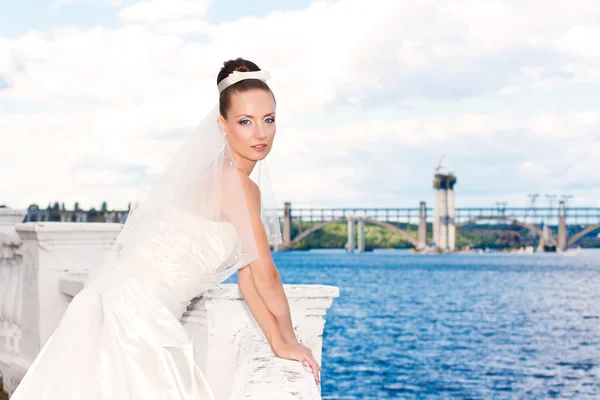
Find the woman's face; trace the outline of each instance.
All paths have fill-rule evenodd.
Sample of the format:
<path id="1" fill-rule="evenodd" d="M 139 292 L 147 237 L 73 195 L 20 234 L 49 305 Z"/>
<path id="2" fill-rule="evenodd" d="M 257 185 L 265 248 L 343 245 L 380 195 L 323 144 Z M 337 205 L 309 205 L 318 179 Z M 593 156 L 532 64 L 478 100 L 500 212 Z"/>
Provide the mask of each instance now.
<path id="1" fill-rule="evenodd" d="M 226 134 L 226 139 L 232 152 L 250 161 L 258 161 L 264 159 L 270 151 L 276 131 L 275 114 L 275 103 L 272 94 L 264 90 L 257 89 L 233 94 L 226 118 L 220 117 L 221 127 Z"/>

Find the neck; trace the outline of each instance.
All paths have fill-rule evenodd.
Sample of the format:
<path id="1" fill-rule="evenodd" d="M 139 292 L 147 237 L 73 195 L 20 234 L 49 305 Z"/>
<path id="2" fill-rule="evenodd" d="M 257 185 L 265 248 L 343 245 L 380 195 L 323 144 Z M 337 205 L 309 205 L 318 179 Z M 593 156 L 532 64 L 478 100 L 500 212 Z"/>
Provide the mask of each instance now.
<path id="1" fill-rule="evenodd" d="M 242 171 L 248 175 L 249 176 L 252 172 L 256 164 L 256 161 L 249 160 L 243 157 L 242 157 L 235 153 L 232 153 L 232 156 L 238 169 Z"/>

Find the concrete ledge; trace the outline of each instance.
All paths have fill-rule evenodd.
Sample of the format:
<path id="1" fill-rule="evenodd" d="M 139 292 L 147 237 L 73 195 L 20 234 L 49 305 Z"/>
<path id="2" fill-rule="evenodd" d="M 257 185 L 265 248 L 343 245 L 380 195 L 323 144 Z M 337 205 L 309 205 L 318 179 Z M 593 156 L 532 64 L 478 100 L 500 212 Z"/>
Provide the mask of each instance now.
<path id="1" fill-rule="evenodd" d="M 238 400 L 260 399 L 265 400 L 320 400 L 320 386 L 316 385 L 311 370 L 296 361 L 281 359 L 274 355 L 269 344 L 242 297 L 237 284 L 221 284 L 194 299 L 181 319 L 182 324 L 194 342 L 195 361 L 205 375 L 216 397 Z M 289 301 L 294 329 L 300 342 L 311 349 L 317 361 L 321 364 L 322 334 L 325 322 L 323 317 L 334 299 L 339 296 L 339 288 L 325 285 L 283 285 Z M 62 294 L 73 297 L 83 289 L 87 273 L 66 273 L 60 277 L 59 289 Z"/>
<path id="2" fill-rule="evenodd" d="M 320 389 L 315 382 L 310 368 L 302 366 L 299 362 L 278 358 L 273 354 L 267 341 L 263 337 L 246 335 L 241 339 L 237 367 L 235 374 L 233 387 L 230 398 L 232 400 L 251 400 L 255 399 L 268 400 L 321 400 Z"/>
<path id="3" fill-rule="evenodd" d="M 75 297 L 84 287 L 84 283 L 87 278 L 88 274 L 86 273 L 66 273 L 63 278 L 59 279 L 59 288 L 60 292 L 71 297 Z"/>
<path id="4" fill-rule="evenodd" d="M 289 300 L 295 299 L 328 298 L 332 299 L 339 297 L 339 287 L 324 285 L 299 285 L 284 284 L 284 290 Z M 83 289 L 85 281 L 88 275 L 87 273 L 78 273 L 66 272 L 60 280 L 59 288 L 62 293 L 67 295 L 73 297 Z M 220 284 L 204 293 L 200 297 L 208 299 L 243 300 L 243 297 L 236 284 Z"/>
<path id="5" fill-rule="evenodd" d="M 47 250 L 81 248 L 88 248 L 93 247 L 108 250 L 112 245 L 124 225 L 116 223 L 76 223 L 54 222 L 28 222 L 14 225 L 22 241 L 35 240 L 39 247 Z"/>
<path id="6" fill-rule="evenodd" d="M 27 214 L 27 210 L 17 210 L 9 208 L 0 208 L 0 226 L 8 226 L 12 227 L 16 224 L 22 222 Z"/>
<path id="7" fill-rule="evenodd" d="M 289 284 L 284 285 L 286 296 L 290 299 L 296 299 L 300 298 L 304 299 L 309 298 L 334 298 L 339 296 L 339 288 L 337 287 L 325 285 Z M 238 289 L 233 290 L 231 289 L 238 286 L 234 284 L 221 284 L 204 293 L 202 297 L 209 298 L 217 298 L 233 300 L 242 300 L 243 298 Z"/>

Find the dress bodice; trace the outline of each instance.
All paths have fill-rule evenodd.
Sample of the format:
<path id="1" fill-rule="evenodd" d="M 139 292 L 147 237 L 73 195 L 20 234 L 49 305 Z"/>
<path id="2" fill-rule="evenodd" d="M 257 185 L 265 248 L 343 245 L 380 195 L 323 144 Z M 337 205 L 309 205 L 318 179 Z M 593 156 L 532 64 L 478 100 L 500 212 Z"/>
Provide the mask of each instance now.
<path id="1" fill-rule="evenodd" d="M 48 339 L 29 368 L 11 399 L 20 400 L 76 400 L 137 399 L 152 400 L 175 399 L 181 400 L 216 399 L 195 360 L 193 337 L 182 327 L 181 318 L 190 300 L 205 289 L 218 270 L 229 266 L 229 253 L 235 252 L 236 232 L 231 224 L 194 218 L 184 213 L 172 212 L 158 220 L 144 220 L 143 232 L 137 231 L 128 247 L 115 247 L 116 262 L 90 283 L 72 299 L 57 328 Z"/>
<path id="2" fill-rule="evenodd" d="M 166 306 L 176 315 L 182 315 L 190 301 L 204 291 L 214 285 L 216 276 L 228 266 L 228 262 L 237 245 L 237 236 L 234 226 L 228 222 L 207 220 L 180 210 L 172 210 L 155 223 L 150 231 L 145 233 L 143 242 L 130 254 L 119 261 L 120 265 L 115 269 L 120 271 L 114 279 L 130 284 L 139 285 L 155 300 Z"/>

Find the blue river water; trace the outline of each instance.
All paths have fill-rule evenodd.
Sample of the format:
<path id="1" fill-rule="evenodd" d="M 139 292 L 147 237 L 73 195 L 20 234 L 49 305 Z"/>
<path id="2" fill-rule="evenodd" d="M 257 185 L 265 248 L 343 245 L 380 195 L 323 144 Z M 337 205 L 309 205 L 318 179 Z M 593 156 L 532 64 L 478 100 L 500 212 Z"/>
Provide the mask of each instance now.
<path id="1" fill-rule="evenodd" d="M 280 252 L 273 255 L 285 283 L 320 284 L 339 286 L 341 295 L 327 312 L 323 337 L 322 394 L 324 399 L 577 399 L 600 398 L 600 251 L 589 250 L 572 257 L 556 254 L 512 255 L 501 254 L 414 255 L 404 251 L 378 251 L 360 254 L 347 254 L 341 251 Z"/>

